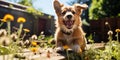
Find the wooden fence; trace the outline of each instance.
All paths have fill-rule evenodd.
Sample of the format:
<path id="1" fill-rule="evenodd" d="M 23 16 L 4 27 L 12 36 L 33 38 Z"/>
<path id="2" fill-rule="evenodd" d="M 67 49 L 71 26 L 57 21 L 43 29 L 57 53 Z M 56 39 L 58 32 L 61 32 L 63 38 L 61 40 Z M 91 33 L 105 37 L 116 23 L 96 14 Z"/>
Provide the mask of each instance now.
<path id="1" fill-rule="evenodd" d="M 118 17 L 114 18 L 105 18 L 97 20 L 91 20 L 90 23 L 90 33 L 94 34 L 93 35 L 94 40 L 97 42 L 101 42 L 102 41 L 107 42 L 108 41 L 108 37 L 107 32 L 111 29 L 113 32 L 113 39 L 115 40 L 116 39 L 115 34 L 116 34 L 115 29 L 120 28 L 120 18 Z M 109 29 L 108 25 L 105 25 L 105 22 L 108 22 L 110 26 L 110 27 Z M 120 36 L 119 35 L 119 37 L 120 37 Z"/>

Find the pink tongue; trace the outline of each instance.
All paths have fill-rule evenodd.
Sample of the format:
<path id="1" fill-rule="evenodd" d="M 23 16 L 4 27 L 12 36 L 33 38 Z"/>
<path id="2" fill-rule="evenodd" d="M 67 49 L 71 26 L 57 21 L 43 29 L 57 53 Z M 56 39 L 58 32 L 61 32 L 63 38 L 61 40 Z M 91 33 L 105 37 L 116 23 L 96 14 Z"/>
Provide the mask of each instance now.
<path id="1" fill-rule="evenodd" d="M 73 21 L 66 21 L 65 23 L 68 28 L 71 28 L 72 22 Z"/>

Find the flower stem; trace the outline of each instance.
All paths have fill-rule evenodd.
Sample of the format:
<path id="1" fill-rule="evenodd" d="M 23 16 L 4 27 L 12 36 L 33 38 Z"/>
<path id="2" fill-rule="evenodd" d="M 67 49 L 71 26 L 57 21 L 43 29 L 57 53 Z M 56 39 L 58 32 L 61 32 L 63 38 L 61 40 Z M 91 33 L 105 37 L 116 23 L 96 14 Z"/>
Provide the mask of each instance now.
<path id="1" fill-rule="evenodd" d="M 22 40 L 25 38 L 26 34 L 26 32 L 25 32 L 22 38 Z"/>
<path id="2" fill-rule="evenodd" d="M 117 31 L 117 35 L 116 38 L 117 36 L 117 41 L 119 41 L 119 33 Z"/>
<path id="3" fill-rule="evenodd" d="M 5 23 L 3 22 L 1 22 L 0 25 L 0 27 Z"/>
<path id="4" fill-rule="evenodd" d="M 11 29 L 11 22 L 9 20 L 7 23 L 8 34 L 10 37 Z"/>
<path id="5" fill-rule="evenodd" d="M 111 43 L 112 40 L 112 35 L 110 34 L 108 38 Z"/>
<path id="6" fill-rule="evenodd" d="M 21 22 L 18 32 L 18 37 L 19 39 L 22 31 L 23 25 L 23 24 Z"/>
<path id="7" fill-rule="evenodd" d="M 69 60 L 69 57 L 68 50 L 66 50 L 67 54 L 67 59 Z"/>

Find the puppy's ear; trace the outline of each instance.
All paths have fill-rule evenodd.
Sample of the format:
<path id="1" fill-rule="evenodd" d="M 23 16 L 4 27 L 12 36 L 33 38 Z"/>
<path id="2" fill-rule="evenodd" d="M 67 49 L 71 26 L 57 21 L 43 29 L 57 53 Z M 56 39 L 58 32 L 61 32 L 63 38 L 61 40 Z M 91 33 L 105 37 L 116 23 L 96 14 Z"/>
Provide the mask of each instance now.
<path id="1" fill-rule="evenodd" d="M 63 5 L 64 4 L 60 4 L 58 0 L 54 0 L 53 4 L 55 11 L 57 14 L 61 14 L 61 8 Z"/>
<path id="2" fill-rule="evenodd" d="M 88 5 L 84 4 L 80 5 L 82 4 L 74 4 L 74 6 L 78 13 L 81 14 L 82 12 L 82 10 L 87 9 Z"/>
<path id="3" fill-rule="evenodd" d="M 87 9 L 88 5 L 84 4 L 75 4 L 74 7 L 75 5 L 77 9 Z"/>

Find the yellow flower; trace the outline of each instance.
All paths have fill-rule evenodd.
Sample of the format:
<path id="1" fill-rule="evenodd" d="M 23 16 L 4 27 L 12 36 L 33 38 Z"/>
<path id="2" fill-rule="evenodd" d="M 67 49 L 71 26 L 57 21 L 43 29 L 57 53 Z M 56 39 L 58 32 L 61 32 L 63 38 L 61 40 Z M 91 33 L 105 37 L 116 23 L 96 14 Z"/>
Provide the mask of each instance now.
<path id="1" fill-rule="evenodd" d="M 116 29 L 115 32 L 120 32 L 120 29 Z"/>
<path id="2" fill-rule="evenodd" d="M 14 17 L 10 14 L 6 14 L 2 20 L 4 22 L 10 21 L 14 21 Z"/>
<path id="3" fill-rule="evenodd" d="M 68 49 L 70 47 L 66 45 L 63 46 L 64 49 Z"/>
<path id="4" fill-rule="evenodd" d="M 34 41 L 32 41 L 32 46 L 37 46 L 37 43 Z"/>
<path id="5" fill-rule="evenodd" d="M 30 32 L 30 30 L 28 29 L 22 29 L 26 32 Z"/>
<path id="6" fill-rule="evenodd" d="M 38 51 L 38 48 L 34 47 L 30 49 L 32 50 L 31 51 L 35 53 L 36 52 Z"/>
<path id="7" fill-rule="evenodd" d="M 19 17 L 17 20 L 18 23 L 22 23 L 26 22 L 26 19 L 22 17 Z"/>

